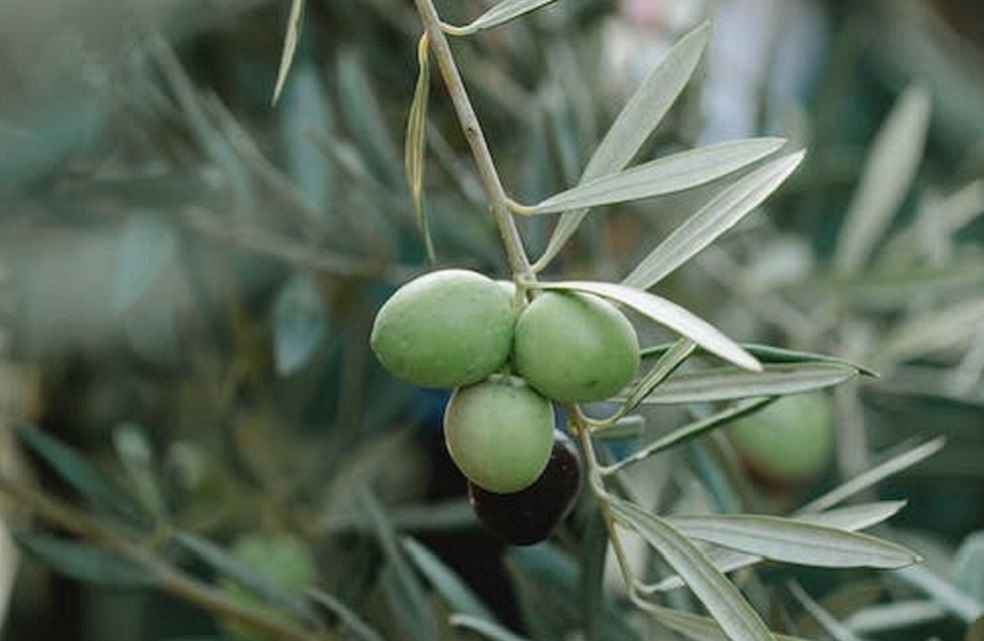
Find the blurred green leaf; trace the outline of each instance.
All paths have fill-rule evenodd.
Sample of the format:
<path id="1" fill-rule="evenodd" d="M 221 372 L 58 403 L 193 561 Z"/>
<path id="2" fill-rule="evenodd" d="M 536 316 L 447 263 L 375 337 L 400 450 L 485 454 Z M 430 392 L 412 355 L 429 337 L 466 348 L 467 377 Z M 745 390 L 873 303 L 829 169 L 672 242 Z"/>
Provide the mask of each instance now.
<path id="1" fill-rule="evenodd" d="M 277 373 L 282 376 L 289 376 L 304 367 L 317 351 L 327 333 L 327 311 L 315 276 L 308 272 L 297 272 L 286 281 L 277 296 L 273 311 L 274 349 L 275 362 Z"/>
<path id="2" fill-rule="evenodd" d="M 866 567 L 894 569 L 919 562 L 919 556 L 901 546 L 866 535 L 793 519 L 769 516 L 730 514 L 707 516 L 674 516 L 667 519 L 678 531 L 687 536 L 725 547 L 757 555 L 770 560 L 822 567 Z"/>
<path id="3" fill-rule="evenodd" d="M 311 590 L 307 594 L 312 600 L 330 610 L 350 633 L 354 637 L 360 641 L 385 641 L 382 636 L 365 622 L 359 615 L 337 598 L 325 592 L 318 590 Z"/>
<path id="4" fill-rule="evenodd" d="M 272 100 L 274 106 L 277 102 L 281 93 L 297 47 L 303 14 L 304 0 L 292 0 L 280 64 Z"/>
<path id="5" fill-rule="evenodd" d="M 742 402 L 699 420 L 674 430 L 668 434 L 648 444 L 640 450 L 616 463 L 604 468 L 604 474 L 610 474 L 622 469 L 627 466 L 644 460 L 657 453 L 691 440 L 741 417 L 759 410 L 776 399 L 771 397 L 765 397 Z M 597 433 L 604 437 L 610 429 L 603 429 Z"/>
<path id="6" fill-rule="evenodd" d="M 403 547 L 418 568 L 427 578 L 431 584 L 447 602 L 455 613 L 461 613 L 492 621 L 497 619 L 485 606 L 478 597 L 461 579 L 457 574 L 432 552 L 416 541 L 410 538 L 403 538 Z"/>
<path id="7" fill-rule="evenodd" d="M 138 214 L 130 217 L 121 236 L 114 280 L 113 297 L 113 310 L 117 313 L 124 312 L 141 298 L 161 272 L 168 268 L 176 258 L 178 247 L 178 237 L 173 227 L 148 214 Z"/>
<path id="8" fill-rule="evenodd" d="M 397 184 L 399 175 L 403 172 L 396 148 L 388 128 L 377 98 L 371 87 L 366 69 L 355 50 L 343 50 L 338 57 L 336 75 L 341 106 L 341 111 L 351 139 L 358 147 L 375 178 L 392 190 Z"/>
<path id="9" fill-rule="evenodd" d="M 679 373 L 667 380 L 643 400 L 643 404 L 673 404 L 733 400 L 752 397 L 779 396 L 818 390 L 841 383 L 857 375 L 857 370 L 851 367 L 826 363 L 808 363 L 804 364 L 766 364 L 761 372 L 751 373 L 730 367 L 711 368 L 700 371 Z"/>
<path id="10" fill-rule="evenodd" d="M 957 617 L 969 624 L 984 616 L 984 602 L 978 600 L 969 595 L 949 581 L 939 576 L 923 565 L 905 567 L 890 574 L 891 578 L 901 580 L 925 593 Z"/>
<path id="11" fill-rule="evenodd" d="M 652 287 L 703 249 L 736 224 L 746 215 L 760 205 L 793 172 L 803 159 L 805 152 L 798 152 L 770 162 L 750 173 L 725 189 L 695 214 L 690 217 L 652 251 L 623 281 L 624 285 L 646 290 Z"/>
<path id="12" fill-rule="evenodd" d="M 867 261 L 873 248 L 883 234 L 895 213 L 904 200 L 921 161 L 930 121 L 931 98 L 924 88 L 912 86 L 900 97 L 876 137 L 839 237 L 834 262 L 837 272 L 844 274 L 855 272 Z"/>
<path id="13" fill-rule="evenodd" d="M 878 633 L 890 630 L 901 629 L 924 624 L 946 617 L 946 611 L 934 601 L 921 599 L 901 600 L 890 603 L 872 605 L 857 611 L 844 620 L 844 625 L 852 631 L 860 633 Z"/>
<path id="14" fill-rule="evenodd" d="M 732 583 L 714 567 L 703 552 L 682 534 L 664 520 L 620 499 L 612 498 L 609 505 L 615 517 L 636 532 L 677 571 L 732 641 L 775 641 L 773 637 L 759 616 Z"/>
<path id="15" fill-rule="evenodd" d="M 542 289 L 583 291 L 616 301 L 625 305 L 691 340 L 710 352 L 745 369 L 756 371 L 761 370 L 761 366 L 756 359 L 746 352 L 741 347 L 705 321 L 679 306 L 667 300 L 644 291 L 616 284 L 588 281 L 563 281 L 550 283 L 536 283 L 531 286 Z"/>
<path id="16" fill-rule="evenodd" d="M 49 436 L 34 426 L 22 422 L 14 428 L 21 441 L 43 460 L 69 485 L 99 508 L 112 512 L 136 524 L 147 524 L 147 519 L 138 502 L 121 488 L 114 483 L 78 453 L 58 440 Z"/>
<path id="17" fill-rule="evenodd" d="M 453 35 L 470 35 L 480 31 L 490 29 L 504 24 L 556 1 L 557 0 L 502 0 L 471 23 L 463 27 L 446 27 L 449 33 Z"/>
<path id="18" fill-rule="evenodd" d="M 961 544 L 953 560 L 953 573 L 954 583 L 964 591 L 984 604 L 984 531 L 970 534 Z"/>
<path id="19" fill-rule="evenodd" d="M 16 531 L 12 533 L 16 541 L 25 551 L 57 572 L 74 579 L 108 587 L 124 589 L 149 588 L 157 584 L 157 579 L 144 568 L 136 563 L 93 545 L 73 542 L 37 532 Z"/>
<path id="20" fill-rule="evenodd" d="M 424 155 L 426 148 L 427 116 L 430 87 L 429 34 L 425 32 L 419 39 L 418 52 L 419 73 L 407 121 L 404 156 L 405 170 L 420 231 L 424 239 L 428 256 L 431 263 L 436 262 L 436 256 L 430 232 L 428 218 L 423 201 L 423 183 L 425 166 Z"/>
<path id="21" fill-rule="evenodd" d="M 658 66 L 651 71 L 622 110 L 589 161 L 581 178 L 582 183 L 620 171 L 632 160 L 666 114 L 689 80 L 707 44 L 710 30 L 705 23 L 680 40 L 667 54 Z M 539 272 L 548 265 L 573 235 L 587 213 L 585 208 L 563 214 L 554 231 L 543 254 L 534 264 L 534 269 Z"/>
<path id="22" fill-rule="evenodd" d="M 316 142 L 319 138 L 330 142 L 334 136 L 333 125 L 334 113 L 326 93 L 319 66 L 313 60 L 301 60 L 296 66 L 291 86 L 286 89 L 280 117 L 284 149 L 286 173 L 297 186 L 297 191 L 311 211 L 324 214 L 314 222 L 324 226 L 333 225 L 337 217 L 328 215 L 334 193 L 334 179 L 332 163 Z"/>
<path id="23" fill-rule="evenodd" d="M 174 537 L 174 542 L 214 569 L 218 574 L 231 580 L 246 590 L 256 595 L 272 606 L 298 615 L 309 621 L 316 621 L 317 617 L 308 604 L 290 592 L 281 587 L 274 581 L 233 556 L 226 550 L 203 538 L 189 532 L 178 532 Z"/>
<path id="24" fill-rule="evenodd" d="M 452 626 L 459 627 L 475 632 L 493 641 L 528 641 L 528 640 L 513 633 L 499 624 L 470 615 L 462 614 L 453 614 L 449 620 Z"/>
<path id="25" fill-rule="evenodd" d="M 854 634 L 850 629 L 840 622 L 810 596 L 806 592 L 796 581 L 790 581 L 787 586 L 793 596 L 802 604 L 805 609 L 835 641 L 861 641 L 860 637 Z"/>
<path id="26" fill-rule="evenodd" d="M 609 542 L 608 533 L 604 517 L 599 509 L 593 509 L 589 517 L 580 546 L 580 557 L 582 561 L 579 595 L 581 607 L 584 613 L 584 641 L 601 641 L 603 637 L 603 622 L 605 598 L 604 589 L 604 578 Z"/>
<path id="27" fill-rule="evenodd" d="M 937 309 L 914 318 L 899 326 L 887 336 L 878 348 L 876 356 L 879 362 L 900 362 L 947 348 L 974 336 L 981 326 L 981 319 L 984 319 L 984 299 L 979 298 L 969 301 L 964 301 L 943 309 Z"/>
<path id="28" fill-rule="evenodd" d="M 686 190 L 718 179 L 760 159 L 778 150 L 786 141 L 782 139 L 772 138 L 758 138 L 724 143 L 691 150 L 653 160 L 626 170 L 579 183 L 576 187 L 552 196 L 532 207 L 532 214 L 555 213 L 577 208 L 588 208 L 647 198 Z"/>
<path id="29" fill-rule="evenodd" d="M 857 493 L 872 486 L 888 477 L 917 464 L 941 450 L 945 443 L 945 438 L 939 437 L 912 448 L 877 465 L 836 487 L 802 507 L 799 511 L 802 514 L 824 510 L 837 504 Z"/>

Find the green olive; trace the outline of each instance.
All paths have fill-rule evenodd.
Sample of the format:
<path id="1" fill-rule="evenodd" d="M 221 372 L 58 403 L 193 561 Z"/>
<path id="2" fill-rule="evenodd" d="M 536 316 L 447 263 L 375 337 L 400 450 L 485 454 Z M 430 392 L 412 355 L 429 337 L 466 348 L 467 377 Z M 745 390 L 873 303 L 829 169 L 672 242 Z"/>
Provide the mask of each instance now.
<path id="1" fill-rule="evenodd" d="M 450 388 L 475 383 L 486 378 L 504 365 L 510 353 L 515 323 L 512 301 L 506 290 L 491 279 L 474 272 L 462 270 L 443 270 L 426 274 L 402 286 L 378 311 L 371 334 L 371 345 L 383 366 L 396 377 L 422 387 Z"/>
<path id="2" fill-rule="evenodd" d="M 533 484 L 546 467 L 553 445 L 554 415 L 552 403 L 539 395 L 518 377 L 497 375 L 482 383 L 456 389 L 447 406 L 444 418 L 445 441 L 452 459 L 463 474 L 476 485 L 491 492 L 502 493 L 516 492 Z"/>
<path id="3" fill-rule="evenodd" d="M 640 359 L 638 340 L 634 328 L 624 315 L 610 303 L 596 296 L 582 293 L 543 292 L 530 303 L 519 317 L 516 327 L 514 346 L 514 363 L 518 372 L 533 387 L 548 398 L 562 402 L 599 401 L 613 396 L 632 380 L 638 370 Z"/>
<path id="4" fill-rule="evenodd" d="M 250 534 L 239 538 L 232 547 L 231 556 L 249 569 L 286 593 L 299 596 L 316 583 L 316 560 L 306 544 L 290 535 L 269 535 Z M 223 591 L 232 600 L 242 607 L 267 613 L 272 617 L 280 617 L 284 615 L 252 591 L 228 578 L 219 583 Z M 231 637 L 244 641 L 272 641 L 270 636 L 246 624 L 226 618 L 221 625 Z"/>
<path id="5" fill-rule="evenodd" d="M 815 478 L 828 464 L 833 453 L 834 439 L 831 405 L 826 395 L 814 393 L 793 395 L 781 398 L 759 412 L 739 420 L 728 431 L 730 439 L 750 470 L 764 481 L 784 483 L 801 483 Z"/>

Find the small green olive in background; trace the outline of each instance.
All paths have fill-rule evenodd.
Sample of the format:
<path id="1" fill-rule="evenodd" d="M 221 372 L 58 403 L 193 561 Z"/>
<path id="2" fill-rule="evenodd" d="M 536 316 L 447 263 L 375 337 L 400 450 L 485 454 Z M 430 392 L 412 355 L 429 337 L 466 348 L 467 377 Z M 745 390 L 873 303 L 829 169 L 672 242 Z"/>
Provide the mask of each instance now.
<path id="1" fill-rule="evenodd" d="M 554 414 L 552 403 L 537 393 L 518 377 L 495 375 L 487 381 L 455 390 L 446 408 L 444 419 L 445 440 L 450 456 L 463 475 L 475 484 L 491 492 L 504 493 L 516 492 L 534 484 L 547 464 L 553 444 Z"/>
<path id="2" fill-rule="evenodd" d="M 301 540 L 287 534 L 277 535 L 249 534 L 241 537 L 233 545 L 231 552 L 232 557 L 276 587 L 289 594 L 300 596 L 315 584 L 317 577 L 316 561 L 309 547 Z M 268 612 L 272 616 L 285 616 L 281 612 L 258 595 L 231 579 L 222 579 L 220 586 L 227 596 L 241 606 L 249 609 Z M 221 625 L 231 637 L 244 641 L 272 641 L 270 636 L 241 622 L 225 619 Z"/>
<path id="3" fill-rule="evenodd" d="M 518 373 L 534 388 L 550 399 L 561 402 L 585 402 L 605 400 L 616 394 L 635 377 L 640 363 L 638 338 L 630 322 L 614 305 L 592 294 L 547 291 L 539 294 L 526 308 L 517 320 L 514 345 L 514 364 Z"/>
<path id="4" fill-rule="evenodd" d="M 834 449 L 834 439 L 832 409 L 828 397 L 820 392 L 782 397 L 758 412 L 737 421 L 726 432 L 751 473 L 769 484 L 797 484 L 807 482 L 818 476 L 829 465 Z"/>
<path id="5" fill-rule="evenodd" d="M 515 321 L 512 300 L 504 288 L 491 279 L 471 271 L 450 269 L 433 272 L 417 278 L 402 286 L 380 309 L 375 319 L 370 341 L 373 349 L 383 366 L 394 376 L 422 387 L 449 388 L 475 383 L 486 378 L 505 364 L 511 350 Z"/>

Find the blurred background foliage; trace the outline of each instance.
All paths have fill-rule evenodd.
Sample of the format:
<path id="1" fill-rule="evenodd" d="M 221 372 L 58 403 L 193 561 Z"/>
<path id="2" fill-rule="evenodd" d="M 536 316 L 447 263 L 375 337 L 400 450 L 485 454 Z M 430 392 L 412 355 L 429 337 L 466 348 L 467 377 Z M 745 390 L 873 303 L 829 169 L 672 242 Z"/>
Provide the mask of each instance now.
<path id="1" fill-rule="evenodd" d="M 444 452 L 439 423 L 445 395 L 404 386 L 381 371 L 366 341 L 374 312 L 399 283 L 429 268 L 403 174 L 402 135 L 416 77 L 417 16 L 408 0 L 308 1 L 297 56 L 278 106 L 270 106 L 289 5 L 255 0 L 7 1 L 0 6 L 0 196 L 5 222 L 0 261 L 3 291 L 0 398 L 6 428 L 29 421 L 121 486 L 154 518 L 146 537 L 162 537 L 160 553 L 207 582 L 236 574 L 200 548 L 166 540 L 177 531 L 243 555 L 240 561 L 281 554 L 301 568 L 282 584 L 334 594 L 320 614 L 328 627 L 361 639 L 367 624 L 388 639 L 456 638 L 437 615 L 445 611 L 484 612 L 533 639 L 562 639 L 582 625 L 577 578 L 582 550 L 598 537 L 589 499 L 549 546 L 507 550 L 477 527 L 464 500 L 464 483 Z M 574 184 L 598 140 L 642 76 L 679 36 L 710 17 L 715 33 L 699 73 L 640 157 L 761 133 L 784 135 L 810 152 L 794 178 L 756 214 L 660 286 L 660 293 L 711 320 L 736 339 L 834 354 L 873 366 L 882 377 L 847 386 L 833 395 L 837 454 L 810 482 L 777 487 L 741 469 L 727 441 L 715 436 L 652 462 L 640 473 L 654 505 L 676 510 L 724 509 L 722 495 L 761 511 L 782 513 L 914 440 L 942 434 L 949 441 L 941 453 L 877 487 L 879 497 L 909 500 L 892 533 L 927 557 L 929 568 L 984 606 L 982 534 L 984 518 L 984 104 L 984 7 L 970 1 L 562 0 L 529 18 L 454 45 L 504 181 L 515 198 L 532 203 Z M 0 560 L 5 639 L 177 639 L 251 635 L 198 608 L 152 590 L 124 590 L 109 561 L 53 573 L 49 563 L 68 554 L 39 537 L 23 556 L 5 535 Z M 462 137 L 437 74 L 433 74 L 424 197 L 440 263 L 506 276 L 505 261 Z M 797 576 L 841 619 L 870 604 L 906 604 L 915 624 L 890 632 L 862 617 L 853 629 L 877 638 L 983 638 L 935 605 L 936 592 L 882 576 L 766 568 L 747 590 L 777 629 L 824 635 L 782 585 Z M 619 279 L 718 186 L 593 212 L 546 276 Z M 85 506 L 59 459 L 21 452 L 11 429 L 1 431 L 0 472 Z M 884 211 L 856 264 L 837 263 L 853 207 Z M 606 639 L 670 637 L 618 611 L 614 600 L 600 622 Z M 879 158 L 879 135 L 907 86 L 914 106 Z M 541 216 L 521 222 L 531 256 L 541 253 L 554 221 Z M 679 410 L 647 409 L 650 429 L 616 447 L 651 438 L 683 415 Z M 487 2 L 438 2 L 446 22 L 466 24 Z M 22 510 L 7 501 L 3 518 L 10 533 L 30 526 Z M 247 537 L 287 539 L 286 551 L 265 553 Z M 447 589 L 448 566 L 479 596 Z M 396 531 L 418 540 L 402 546 Z M 642 335 L 645 345 L 668 337 Z"/>

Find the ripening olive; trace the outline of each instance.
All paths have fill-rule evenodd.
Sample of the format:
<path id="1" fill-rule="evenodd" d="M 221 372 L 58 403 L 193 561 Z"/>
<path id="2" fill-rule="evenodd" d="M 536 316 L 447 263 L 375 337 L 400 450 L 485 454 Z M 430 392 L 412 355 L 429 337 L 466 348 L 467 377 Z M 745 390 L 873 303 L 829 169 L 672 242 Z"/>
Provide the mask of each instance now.
<path id="1" fill-rule="evenodd" d="M 555 436 L 548 463 L 539 477 L 532 485 L 518 492 L 502 494 L 490 492 L 470 482 L 468 484 L 469 500 L 479 520 L 491 531 L 511 545 L 531 545 L 544 541 L 573 509 L 582 484 L 582 465 L 577 449 L 569 437 L 562 431 L 555 429 Z"/>
<path id="2" fill-rule="evenodd" d="M 441 387 L 448 388 L 475 383 L 484 379 L 504 365 L 510 353 L 515 322 L 512 300 L 506 290 L 492 280 L 480 274 L 464 270 L 440 270 L 417 278 L 402 286 L 380 309 L 375 320 L 370 341 L 373 349 L 382 364 L 393 376 L 423 387 Z"/>
<path id="3" fill-rule="evenodd" d="M 553 441 L 554 415 L 552 404 L 533 390 L 519 377 L 496 375 L 481 383 L 455 390 L 446 408 L 444 419 L 445 440 L 450 456 L 462 473 L 472 482 L 489 491 L 506 493 L 518 491 L 530 485 L 538 478 L 548 461 Z"/>
<path id="4" fill-rule="evenodd" d="M 231 550 L 231 556 L 249 569 L 286 593 L 300 596 L 316 583 L 316 560 L 306 544 L 290 535 L 270 535 L 250 534 L 242 537 L 236 541 Z M 219 584 L 227 596 L 241 606 L 251 609 L 266 612 L 275 617 L 283 616 L 276 608 L 267 603 L 258 595 L 230 579 L 225 579 Z M 231 637 L 245 641 L 272 641 L 270 636 L 246 624 L 229 619 L 223 619 L 222 626 Z"/>
<path id="5" fill-rule="evenodd" d="M 806 482 L 816 477 L 827 466 L 833 453 L 834 441 L 831 406 L 825 394 L 795 394 L 781 398 L 759 412 L 739 420 L 728 431 L 729 437 L 750 471 L 763 481 L 782 484 Z"/>
<path id="6" fill-rule="evenodd" d="M 543 292 L 528 305 L 517 321 L 514 345 L 514 363 L 518 373 L 534 388 L 548 398 L 562 402 L 583 402 L 604 400 L 616 394 L 633 379 L 639 367 L 640 359 L 638 340 L 634 328 L 624 315 L 610 303 L 594 295 L 569 292 Z"/>

